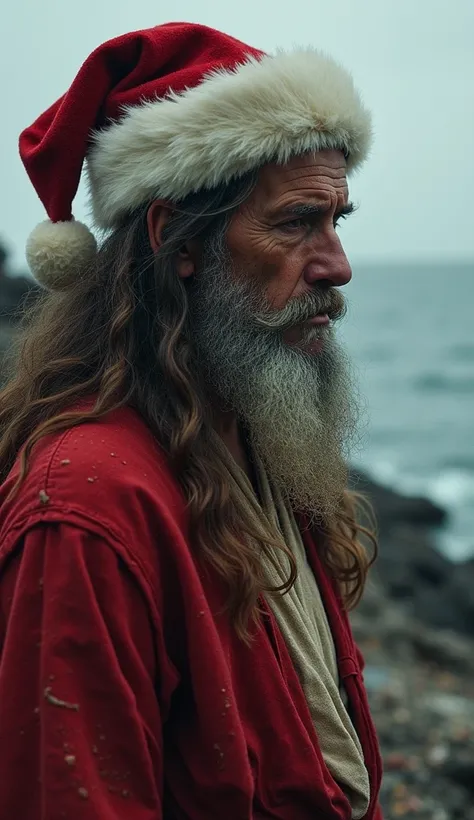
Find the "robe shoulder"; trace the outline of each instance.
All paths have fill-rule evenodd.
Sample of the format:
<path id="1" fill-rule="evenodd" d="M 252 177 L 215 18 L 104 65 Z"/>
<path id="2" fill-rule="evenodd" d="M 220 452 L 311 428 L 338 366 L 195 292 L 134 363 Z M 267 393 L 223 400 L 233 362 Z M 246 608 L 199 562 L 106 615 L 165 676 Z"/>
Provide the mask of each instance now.
<path id="1" fill-rule="evenodd" d="M 75 427 L 46 436 L 33 447 L 28 473 L 16 494 L 8 500 L 9 494 L 19 474 L 19 458 L 0 489 L 0 562 L 12 551 L 15 542 L 29 529 L 47 521 L 74 524 L 112 542 L 127 561 L 135 562 L 150 576 L 160 556 L 166 561 L 168 552 L 175 553 L 177 540 L 184 545 L 187 539 L 185 499 L 170 469 L 166 455 L 139 414 L 131 408 L 125 407 L 110 413 L 101 420 L 81 423 Z"/>

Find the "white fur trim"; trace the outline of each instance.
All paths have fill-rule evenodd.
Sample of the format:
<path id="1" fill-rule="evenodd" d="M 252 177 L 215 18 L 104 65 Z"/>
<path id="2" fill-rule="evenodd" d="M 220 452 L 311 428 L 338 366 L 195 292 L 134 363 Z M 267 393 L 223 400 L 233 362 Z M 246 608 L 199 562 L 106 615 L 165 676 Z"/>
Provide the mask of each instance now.
<path id="1" fill-rule="evenodd" d="M 284 163 L 292 156 L 315 150 L 334 148 L 344 150 L 348 156 L 348 171 L 357 168 L 367 156 L 371 140 L 371 117 L 363 105 L 349 73 L 332 59 L 312 48 L 255 59 L 249 56 L 246 63 L 232 70 L 219 69 L 210 73 L 201 84 L 184 92 L 126 108 L 122 119 L 94 134 L 88 158 L 88 172 L 93 214 L 97 225 L 103 228 L 113 228 L 120 219 L 140 205 L 159 197 L 176 201 L 201 188 L 209 188 L 271 161 Z"/>
<path id="2" fill-rule="evenodd" d="M 35 227 L 28 238 L 26 246 L 26 257 L 31 271 L 39 283 L 51 290 L 63 290 L 73 283 L 75 279 L 82 270 L 94 257 L 97 250 L 97 246 L 95 238 L 85 224 L 74 220 L 54 223 L 48 220 L 41 223 Z"/>

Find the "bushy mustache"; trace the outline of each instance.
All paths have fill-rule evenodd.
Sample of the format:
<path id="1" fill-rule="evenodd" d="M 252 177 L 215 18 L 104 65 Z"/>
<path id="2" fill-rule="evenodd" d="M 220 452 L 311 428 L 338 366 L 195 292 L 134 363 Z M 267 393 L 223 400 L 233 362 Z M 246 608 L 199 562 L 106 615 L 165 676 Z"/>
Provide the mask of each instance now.
<path id="1" fill-rule="evenodd" d="M 260 311 L 252 313 L 252 319 L 255 324 L 268 330 L 283 331 L 309 320 L 318 314 L 327 314 L 332 322 L 342 319 L 347 309 L 346 301 L 342 293 L 334 288 L 311 291 L 303 296 L 290 300 L 281 311 Z"/>

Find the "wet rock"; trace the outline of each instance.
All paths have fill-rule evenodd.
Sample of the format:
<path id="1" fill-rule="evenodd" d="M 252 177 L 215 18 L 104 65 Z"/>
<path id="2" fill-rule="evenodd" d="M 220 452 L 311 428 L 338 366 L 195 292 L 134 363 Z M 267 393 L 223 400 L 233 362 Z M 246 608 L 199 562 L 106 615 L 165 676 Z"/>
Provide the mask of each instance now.
<path id="1" fill-rule="evenodd" d="M 436 631 L 425 628 L 421 625 L 414 626 L 411 639 L 418 658 L 423 661 L 432 662 L 439 667 L 448 669 L 456 673 L 474 675 L 474 645 L 472 640 L 450 631 Z"/>
<path id="2" fill-rule="evenodd" d="M 23 309 L 36 299 L 40 291 L 39 287 L 30 276 L 13 276 L 9 274 L 7 267 L 8 254 L 4 246 L 0 242 L 0 386 L 2 382 L 2 364 L 5 354 L 13 340 L 15 329 Z"/>
<path id="3" fill-rule="evenodd" d="M 30 276 L 16 276 L 10 275 L 6 268 L 5 261 L 0 266 L 0 319 L 14 319 L 18 316 L 18 312 L 24 304 L 36 296 L 41 291 L 38 285 Z M 0 253 L 0 263 L 1 261 L 1 251 Z"/>
<path id="4" fill-rule="evenodd" d="M 350 476 L 350 484 L 351 488 L 364 494 L 372 503 L 376 511 L 379 524 L 381 531 L 389 528 L 391 522 L 405 522 L 413 525 L 432 526 L 439 526 L 447 521 L 447 513 L 444 509 L 425 498 L 406 496 L 375 482 L 366 474 L 357 470 L 352 470 Z"/>
<path id="5" fill-rule="evenodd" d="M 368 590 L 367 599 L 361 604 L 367 613 L 370 609 L 375 619 L 384 608 L 384 600 L 400 602 L 413 619 L 431 627 L 465 634 L 469 636 L 474 635 L 474 560 L 457 565 L 440 553 L 436 546 L 435 530 L 447 521 L 447 512 L 427 499 L 419 498 L 409 498 L 388 488 L 379 485 L 361 472 L 352 470 L 350 474 L 350 487 L 367 495 L 373 506 L 379 532 L 379 555 L 372 574 L 379 587 L 379 591 Z"/>
<path id="6" fill-rule="evenodd" d="M 474 636 L 474 559 L 471 560 L 455 565 L 450 580 L 448 587 L 448 598 L 451 606 L 451 610 L 456 612 L 457 616 L 456 621 L 456 627 L 461 631 Z"/>
<path id="7" fill-rule="evenodd" d="M 441 769 L 443 776 L 466 789 L 470 794 L 474 796 L 474 748 L 469 750 L 464 750 L 460 753 L 452 753 L 444 763 Z"/>

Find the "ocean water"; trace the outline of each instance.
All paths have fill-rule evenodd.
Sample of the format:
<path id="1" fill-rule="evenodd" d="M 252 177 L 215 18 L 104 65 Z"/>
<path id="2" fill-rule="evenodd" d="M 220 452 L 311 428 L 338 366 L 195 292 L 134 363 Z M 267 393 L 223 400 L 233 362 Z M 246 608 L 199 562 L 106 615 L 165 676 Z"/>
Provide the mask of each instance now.
<path id="1" fill-rule="evenodd" d="M 354 453 L 352 461 L 379 481 L 408 494 L 423 494 L 447 508 L 450 515 L 449 525 L 438 535 L 439 549 L 456 562 L 474 556 L 474 262 L 466 264 L 353 265 L 353 280 L 345 290 L 349 305 L 348 315 L 340 327 L 340 334 L 356 365 L 361 393 L 365 399 L 367 420 L 360 449 Z"/>

